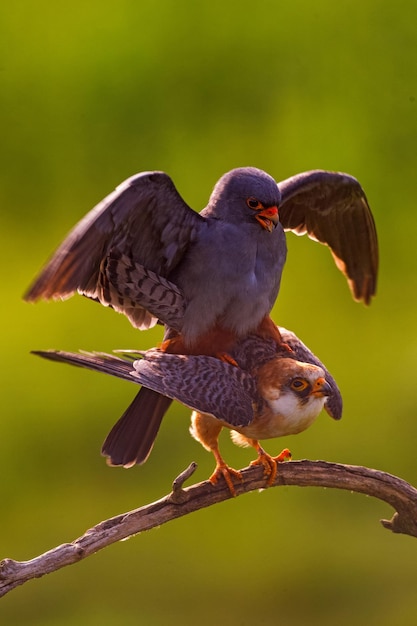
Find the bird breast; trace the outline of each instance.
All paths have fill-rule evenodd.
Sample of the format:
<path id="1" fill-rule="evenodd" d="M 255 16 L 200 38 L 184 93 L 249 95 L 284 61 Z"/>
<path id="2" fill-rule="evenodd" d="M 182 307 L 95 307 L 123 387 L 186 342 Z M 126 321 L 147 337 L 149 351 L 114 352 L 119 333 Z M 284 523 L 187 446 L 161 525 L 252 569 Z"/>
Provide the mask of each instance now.
<path id="1" fill-rule="evenodd" d="M 266 405 L 261 413 L 256 414 L 252 423 L 248 426 L 235 430 L 247 437 L 261 440 L 266 439 L 290 435 L 299 433 L 308 428 L 315 420 L 323 408 L 325 400 L 325 397 L 317 397 L 313 396 L 309 397 L 307 402 L 303 402 L 291 392 L 280 392 L 275 388 L 264 389 L 263 394 Z"/>
<path id="2" fill-rule="evenodd" d="M 189 249 L 184 264 L 179 266 L 171 280 L 178 285 L 183 292 L 187 301 L 187 308 L 184 316 L 183 333 L 190 343 L 217 323 L 241 336 L 256 329 L 263 318 L 269 313 L 278 294 L 281 276 L 286 256 L 285 234 L 279 226 L 271 233 L 253 226 L 228 224 L 216 220 L 208 224 L 203 234 Z"/>

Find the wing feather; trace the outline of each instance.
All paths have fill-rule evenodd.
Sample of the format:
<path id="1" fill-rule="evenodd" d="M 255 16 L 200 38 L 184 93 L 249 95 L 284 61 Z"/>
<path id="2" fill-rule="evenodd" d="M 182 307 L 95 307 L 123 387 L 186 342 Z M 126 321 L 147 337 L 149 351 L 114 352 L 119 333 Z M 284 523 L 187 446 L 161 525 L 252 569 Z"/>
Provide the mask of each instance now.
<path id="1" fill-rule="evenodd" d="M 66 298 L 77 292 L 99 301 L 103 304 L 113 306 L 112 289 L 105 272 L 109 256 L 121 256 L 164 277 L 178 264 L 189 245 L 194 239 L 204 219 L 187 205 L 177 191 L 170 177 L 162 172 L 145 172 L 131 177 L 120 185 L 81 220 L 67 236 L 25 295 L 25 300 L 34 301 L 41 299 Z M 139 306 L 137 316 L 146 327 L 146 315 L 141 315 Z M 118 310 L 126 314 L 124 303 L 120 300 Z M 130 300 L 126 306 L 131 308 Z"/>
<path id="2" fill-rule="evenodd" d="M 66 363 L 104 373 L 141 385 L 164 396 L 178 401 L 190 408 L 203 413 L 207 413 L 234 426 L 246 426 L 253 420 L 253 404 L 259 402 L 256 380 L 248 373 L 237 367 L 213 357 L 175 355 L 164 353 L 157 349 L 153 349 L 141 354 L 134 351 L 131 355 L 123 353 L 123 358 L 105 353 L 75 353 L 54 350 L 44 351 L 36 351 L 32 353 L 49 360 Z M 134 356 L 140 357 L 132 363 Z"/>
<path id="3" fill-rule="evenodd" d="M 173 355 L 155 351 L 154 356 L 148 351 L 145 358 L 135 362 L 134 366 L 138 380 L 142 385 L 178 401 L 192 409 L 203 413 L 207 413 L 233 426 L 246 426 L 253 420 L 253 403 L 257 402 L 257 392 L 256 381 L 251 375 L 237 367 L 213 357 Z"/>
<path id="4" fill-rule="evenodd" d="M 364 192 L 358 181 L 347 174 L 317 170 L 299 174 L 277 184 L 282 194 L 282 203 L 280 207 L 280 220 L 284 229 L 292 231 L 299 235 L 307 234 L 310 238 L 329 246 L 338 268 L 345 274 L 354 298 L 368 304 L 376 292 L 378 265 L 378 244 L 374 220 Z"/>

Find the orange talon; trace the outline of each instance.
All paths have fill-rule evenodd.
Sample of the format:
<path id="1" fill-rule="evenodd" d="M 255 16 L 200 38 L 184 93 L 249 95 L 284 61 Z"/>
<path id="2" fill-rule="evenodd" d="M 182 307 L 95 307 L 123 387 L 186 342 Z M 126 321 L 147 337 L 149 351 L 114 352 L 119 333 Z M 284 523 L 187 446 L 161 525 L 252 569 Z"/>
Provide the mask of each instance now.
<path id="1" fill-rule="evenodd" d="M 268 479 L 267 483 L 269 487 L 274 481 L 277 473 L 277 463 L 272 456 L 263 451 L 259 454 L 258 458 L 250 463 L 251 466 L 258 465 L 262 465 L 264 468 L 264 476 Z"/>
<path id="2" fill-rule="evenodd" d="M 209 481 L 213 484 L 217 484 L 219 478 L 223 477 L 227 485 L 232 496 L 235 497 L 237 493 L 233 484 L 232 477 L 237 478 L 242 482 L 243 478 L 241 472 L 233 469 L 224 463 L 222 464 L 217 464 L 216 468 L 212 475 L 209 477 Z"/>
<path id="3" fill-rule="evenodd" d="M 277 464 L 291 459 L 292 455 L 289 449 L 284 449 L 278 456 L 274 457 L 270 455 L 262 448 L 257 441 L 252 444 L 258 452 L 258 458 L 250 463 L 250 465 L 262 465 L 264 468 L 264 475 L 267 479 L 267 485 L 271 486 L 274 482 L 278 471 Z"/>
<path id="4" fill-rule="evenodd" d="M 218 358 L 218 359 L 233 366 L 238 367 L 238 363 L 236 361 L 232 356 L 225 352 L 219 352 L 214 355 Z"/>
<path id="5" fill-rule="evenodd" d="M 291 451 L 287 448 L 286 448 L 282 450 L 282 451 L 278 456 L 274 457 L 274 459 L 277 463 L 282 462 L 290 461 L 292 459 L 292 455 Z"/>
<path id="6" fill-rule="evenodd" d="M 272 338 L 277 345 L 277 350 L 284 350 L 290 353 L 293 353 L 293 349 L 285 342 L 284 342 L 280 331 L 278 327 L 272 319 L 267 315 L 261 322 L 257 330 L 256 329 L 256 334 L 263 339 L 267 339 Z"/>

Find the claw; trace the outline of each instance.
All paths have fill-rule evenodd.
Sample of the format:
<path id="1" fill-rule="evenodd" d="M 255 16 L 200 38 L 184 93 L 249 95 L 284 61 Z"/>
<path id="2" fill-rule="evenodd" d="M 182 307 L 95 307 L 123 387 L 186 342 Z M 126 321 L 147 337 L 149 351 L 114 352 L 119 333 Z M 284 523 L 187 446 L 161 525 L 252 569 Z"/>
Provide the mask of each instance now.
<path id="1" fill-rule="evenodd" d="M 267 486 L 271 486 L 274 482 L 278 471 L 278 463 L 284 462 L 292 459 L 292 455 L 289 449 L 284 449 L 277 457 L 273 457 L 263 450 L 263 449 L 259 444 L 257 448 L 258 454 L 258 458 L 250 463 L 250 465 L 262 465 L 264 468 L 264 475 L 267 479 Z"/>
<path id="2" fill-rule="evenodd" d="M 277 456 L 272 458 L 274 458 L 274 459 L 277 463 L 289 461 L 292 459 L 292 455 L 291 451 L 287 448 L 286 448 L 282 450 L 282 452 Z"/>
<path id="3" fill-rule="evenodd" d="M 285 352 L 293 353 L 293 349 L 285 342 L 284 342 L 280 331 L 278 327 L 270 317 L 266 316 L 262 321 L 257 329 L 256 334 L 262 338 L 267 339 L 272 338 L 277 345 L 277 351 L 282 350 L 287 351 Z"/>
<path id="4" fill-rule="evenodd" d="M 232 365 L 236 367 L 239 367 L 237 362 L 231 355 L 226 352 L 219 352 L 214 356 L 220 360 L 224 362 Z"/>
<path id="5" fill-rule="evenodd" d="M 284 351 L 289 353 L 293 353 L 294 351 L 293 350 L 288 343 L 284 342 L 281 333 L 278 328 L 277 326 L 276 328 L 276 332 L 274 336 L 273 337 L 277 345 L 277 351 L 283 350 Z"/>
<path id="6" fill-rule="evenodd" d="M 274 458 L 265 452 L 259 454 L 258 458 L 250 463 L 251 466 L 262 465 L 264 468 L 264 476 L 268 479 L 267 483 L 269 487 L 274 481 L 277 473 L 277 463 Z"/>
<path id="7" fill-rule="evenodd" d="M 209 480 L 213 485 L 217 483 L 220 478 L 224 479 L 227 485 L 232 496 L 235 497 L 237 493 L 233 484 L 232 477 L 239 479 L 240 481 L 244 480 L 240 471 L 235 470 L 224 463 L 221 464 L 217 464 L 216 468 L 212 475 L 209 478 Z"/>

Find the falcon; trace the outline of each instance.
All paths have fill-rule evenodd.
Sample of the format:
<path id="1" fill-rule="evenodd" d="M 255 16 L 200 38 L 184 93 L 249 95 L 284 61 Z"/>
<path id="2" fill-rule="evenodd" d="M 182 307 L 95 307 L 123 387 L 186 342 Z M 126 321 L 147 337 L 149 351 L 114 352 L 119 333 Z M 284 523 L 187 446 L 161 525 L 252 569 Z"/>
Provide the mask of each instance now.
<path id="1" fill-rule="evenodd" d="M 235 344 L 232 355 L 236 365 L 205 355 L 175 355 L 155 348 L 145 352 L 125 352 L 120 356 L 95 353 L 73 353 L 58 351 L 34 352 L 40 356 L 106 373 L 144 386 L 141 391 L 148 391 L 167 401 L 165 409 L 173 399 L 193 409 L 191 435 L 215 456 L 216 468 L 209 480 L 214 484 L 223 476 L 231 493 L 235 496 L 234 477 L 241 478 L 241 474 L 227 465 L 219 451 L 218 437 L 223 427 L 232 430 L 232 438 L 235 444 L 254 447 L 258 457 L 253 463 L 262 465 L 270 485 L 276 476 L 277 463 L 291 457 L 287 448 L 277 457 L 270 456 L 260 445 L 260 440 L 296 434 L 308 428 L 315 420 L 323 408 L 335 419 L 340 419 L 342 414 L 342 399 L 335 380 L 315 355 L 290 331 L 279 328 L 284 341 L 292 349 L 289 353 L 285 347 L 277 348 L 274 339 L 263 339 L 257 335 L 250 335 Z M 133 421 L 128 421 L 128 441 L 126 441 L 126 423 L 123 416 L 112 430 L 125 446 L 130 446 L 127 455 L 136 459 L 142 438 L 149 439 L 148 417 L 144 414 Z M 149 447 L 148 456 L 156 435 L 156 431 Z M 106 443 L 102 448 L 106 454 Z"/>
<path id="2" fill-rule="evenodd" d="M 160 320 L 135 277 L 138 270 L 153 273 L 177 286 L 183 296 L 184 307 L 180 312 L 175 309 L 175 299 L 166 307 L 182 317 L 181 332 L 171 336 L 164 346 L 166 352 L 219 356 L 229 352 L 236 341 L 251 333 L 274 337 L 278 344 L 282 341 L 269 316 L 278 294 L 287 251 L 285 232 L 290 230 L 300 235 L 306 233 L 311 238 L 329 246 L 337 265 L 345 274 L 354 298 L 368 304 L 376 290 L 378 251 L 375 224 L 364 193 L 358 181 L 347 174 L 316 170 L 294 176 L 277 184 L 269 174 L 252 167 L 236 168 L 222 176 L 214 188 L 206 208 L 199 213 L 191 209 L 178 193 L 170 177 L 162 172 L 144 172 L 127 179 L 80 221 L 68 235 L 25 295 L 26 300 L 64 299 L 78 292 L 125 315 L 136 328 L 147 329 Z"/>

